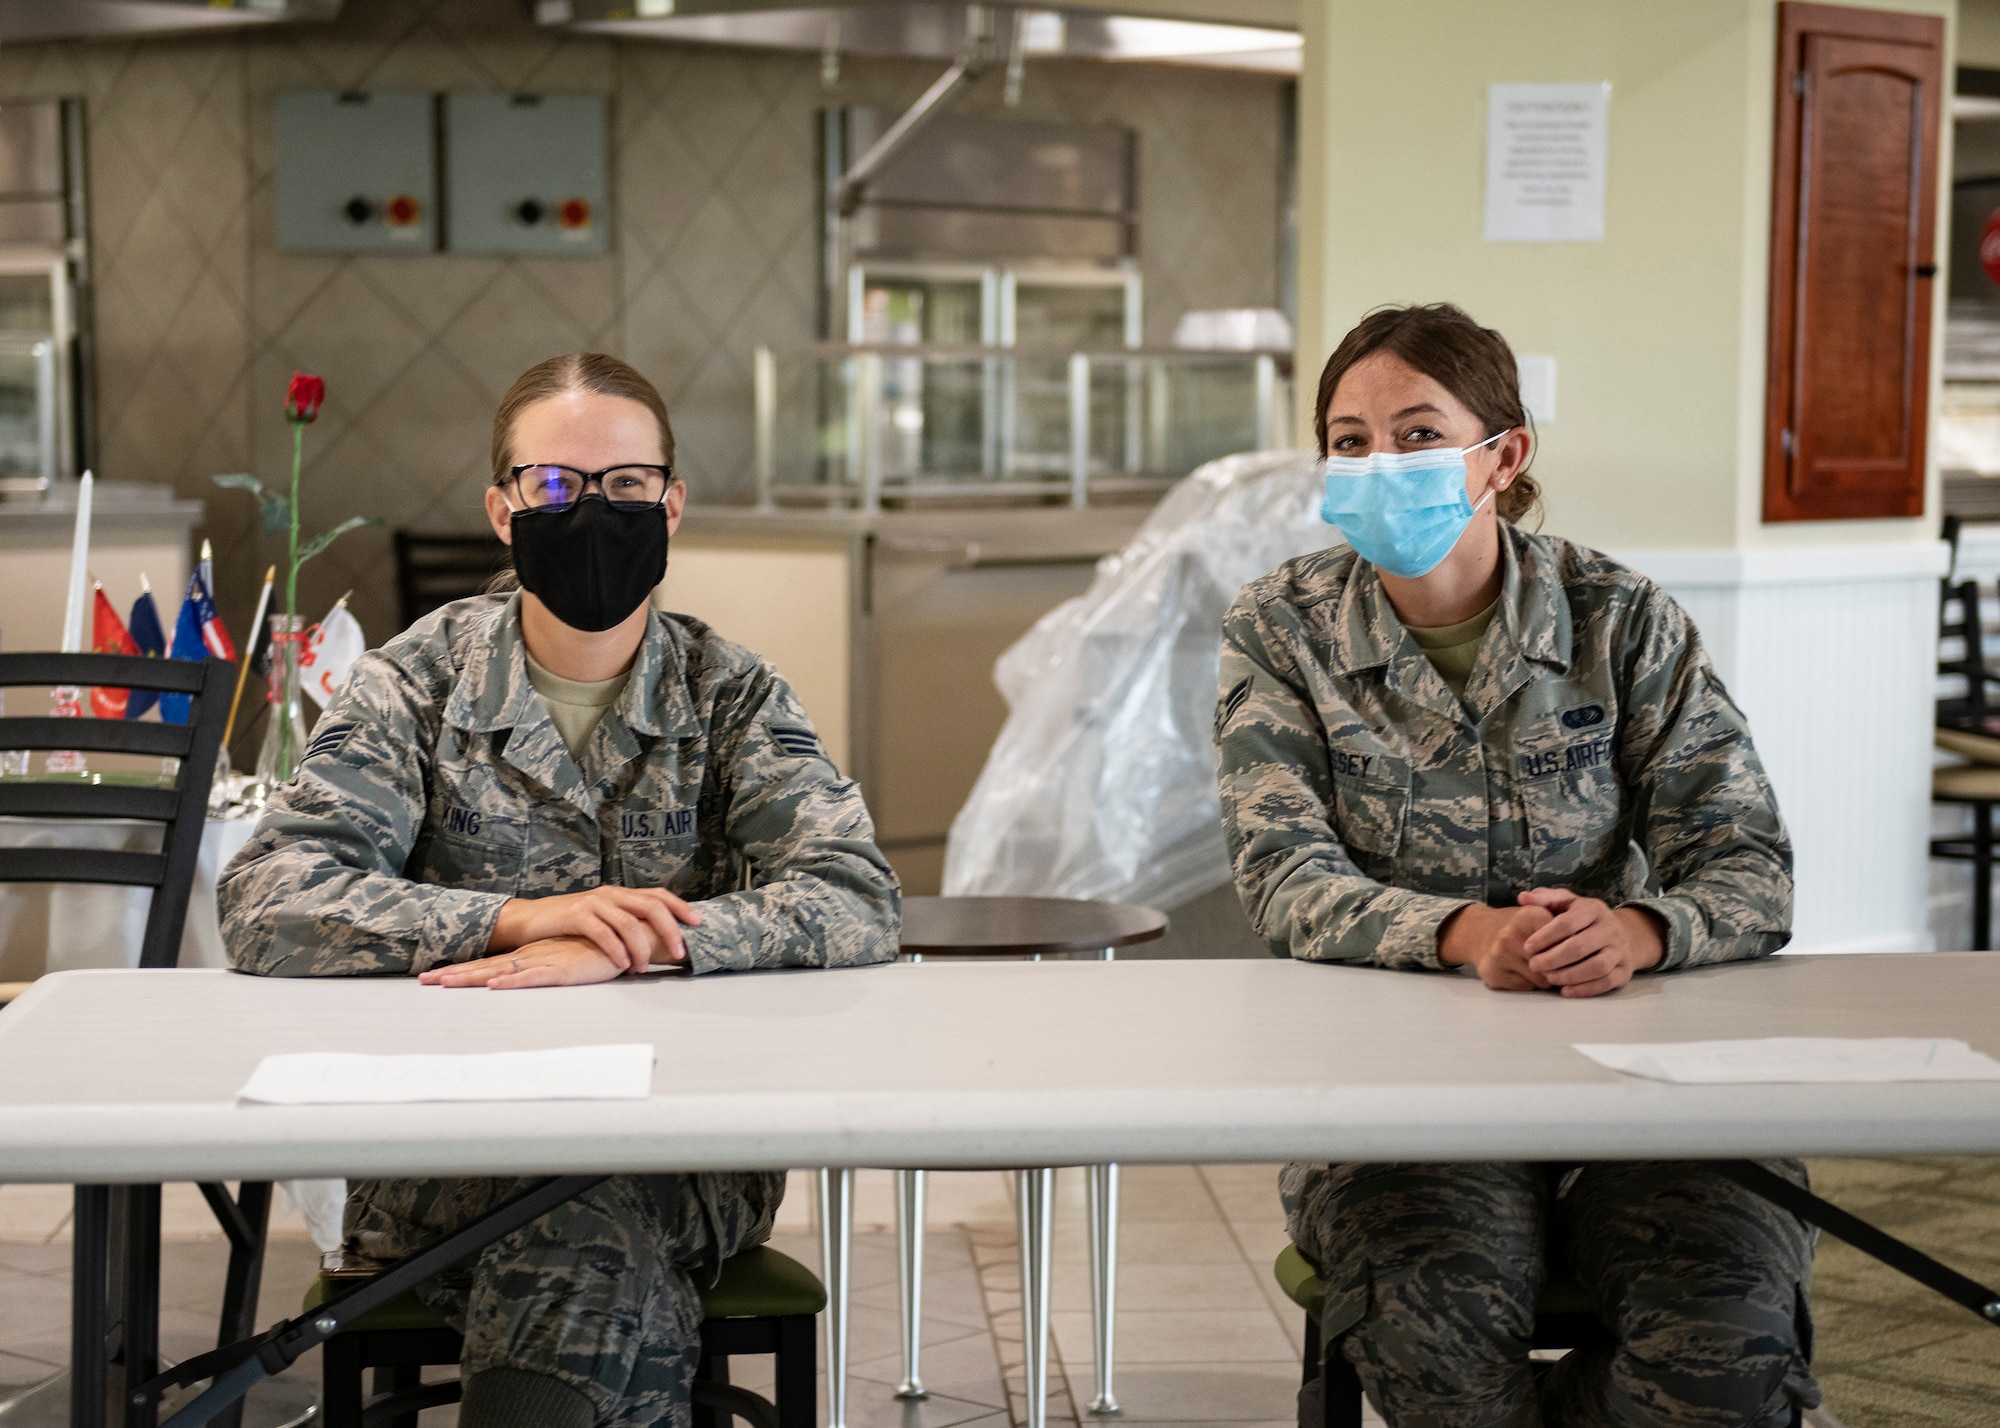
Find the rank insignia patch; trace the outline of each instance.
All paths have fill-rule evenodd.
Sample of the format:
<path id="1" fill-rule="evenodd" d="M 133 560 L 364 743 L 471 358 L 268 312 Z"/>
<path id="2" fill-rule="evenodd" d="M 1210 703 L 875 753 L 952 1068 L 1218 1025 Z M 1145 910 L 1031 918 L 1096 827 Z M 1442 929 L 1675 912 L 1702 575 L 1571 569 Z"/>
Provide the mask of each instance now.
<path id="1" fill-rule="evenodd" d="M 1247 700 L 1251 691 L 1251 679 L 1245 678 L 1232 687 L 1223 698 L 1217 712 L 1216 721 L 1216 729 L 1218 733 L 1238 711 Z"/>
<path id="2" fill-rule="evenodd" d="M 318 755 L 335 752 L 343 745 L 347 737 L 359 726 L 357 722 L 345 722 L 331 725 L 317 731 L 300 759 L 301 763 Z"/>
<path id="3" fill-rule="evenodd" d="M 823 750 L 815 734 L 809 729 L 796 726 L 773 725 L 769 726 L 772 738 L 782 752 L 795 757 L 825 758 Z"/>

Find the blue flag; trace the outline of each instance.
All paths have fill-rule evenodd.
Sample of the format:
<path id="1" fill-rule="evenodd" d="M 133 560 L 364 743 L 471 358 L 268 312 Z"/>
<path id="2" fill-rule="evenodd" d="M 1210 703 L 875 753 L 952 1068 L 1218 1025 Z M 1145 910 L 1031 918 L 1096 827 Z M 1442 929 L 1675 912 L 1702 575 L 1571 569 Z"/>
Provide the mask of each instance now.
<path id="1" fill-rule="evenodd" d="M 169 657 L 178 660 L 202 661 L 211 654 L 206 635 L 211 622 L 220 623 L 198 568 L 190 578 L 185 598 L 178 615 Z M 158 696 L 161 722 L 183 724 L 188 722 L 191 710 L 192 695 L 163 693 Z"/>
<path id="2" fill-rule="evenodd" d="M 167 650 L 167 643 L 152 593 L 147 589 L 136 599 L 132 607 L 127 629 L 141 653 L 150 657 L 163 657 Z M 130 692 L 124 718 L 135 721 L 155 704 L 159 697 L 158 691 L 134 688 Z"/>

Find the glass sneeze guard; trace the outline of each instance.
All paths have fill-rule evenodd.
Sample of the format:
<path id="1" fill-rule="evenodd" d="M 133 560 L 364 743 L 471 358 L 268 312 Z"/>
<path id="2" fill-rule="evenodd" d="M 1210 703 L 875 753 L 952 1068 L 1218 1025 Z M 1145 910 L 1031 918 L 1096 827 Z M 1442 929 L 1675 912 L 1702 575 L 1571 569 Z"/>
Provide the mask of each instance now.
<path id="1" fill-rule="evenodd" d="M 754 359 L 756 476 L 759 506 L 811 505 L 879 510 L 885 502 L 949 499 L 1062 499 L 1081 507 L 1096 497 L 1161 490 L 1206 461 L 1237 452 L 1272 449 L 1290 434 L 1291 353 L 1113 347 L 1085 350 L 966 344 L 819 343 L 758 347 Z"/>

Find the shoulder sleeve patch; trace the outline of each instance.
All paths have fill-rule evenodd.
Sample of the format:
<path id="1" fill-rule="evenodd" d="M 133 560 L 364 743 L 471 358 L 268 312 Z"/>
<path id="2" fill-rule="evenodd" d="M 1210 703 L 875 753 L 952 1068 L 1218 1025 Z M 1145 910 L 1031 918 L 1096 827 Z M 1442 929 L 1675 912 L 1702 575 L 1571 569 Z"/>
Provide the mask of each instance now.
<path id="1" fill-rule="evenodd" d="M 1218 706 L 1215 722 L 1215 730 L 1218 735 L 1248 699 L 1253 681 L 1247 676 L 1234 685 L 1222 698 Z"/>
<path id="2" fill-rule="evenodd" d="M 359 724 L 353 721 L 346 721 L 322 727 L 315 733 L 300 759 L 301 763 L 316 756 L 337 752 Z"/>
<path id="3" fill-rule="evenodd" d="M 824 758 L 825 754 L 815 733 L 809 728 L 772 723 L 768 727 L 772 739 L 782 753 L 793 757 Z"/>

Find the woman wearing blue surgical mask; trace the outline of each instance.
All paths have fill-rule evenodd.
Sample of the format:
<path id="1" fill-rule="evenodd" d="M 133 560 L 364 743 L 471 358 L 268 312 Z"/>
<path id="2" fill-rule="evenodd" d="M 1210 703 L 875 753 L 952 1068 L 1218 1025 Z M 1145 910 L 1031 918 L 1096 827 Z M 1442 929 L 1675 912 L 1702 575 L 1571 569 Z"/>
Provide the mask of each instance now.
<path id="1" fill-rule="evenodd" d="M 1516 524 L 1539 506 L 1515 361 L 1504 339 L 1452 306 L 1379 309 L 1343 338 L 1320 379 L 1315 425 L 1324 462 L 1323 514 L 1348 542 L 1288 563 L 1244 589 L 1226 618 L 1216 734 L 1223 816 L 1238 889 L 1252 923 L 1279 956 L 1475 976 L 1499 992 L 1576 998 L 1615 993 L 1637 975 L 1770 954 L 1790 937 L 1791 847 L 1743 717 L 1716 676 L 1692 622 L 1661 588 L 1602 554 Z M 1537 1425 L 1788 1425 L 1819 1398 L 1806 1357 L 1811 1233 L 1801 1222 L 1697 1164 L 1355 1164 L 1287 1166 L 1280 1183 L 1292 1238 L 1328 1283 L 1323 1329 L 1391 1424 L 1485 1428 Z M 1578 1282 L 1609 1332 L 1537 1378 L 1527 1362 L 1537 1296 L 1553 1260 Z M 1776 1161 L 1769 1167 L 1803 1184 L 1803 1165 Z"/>

